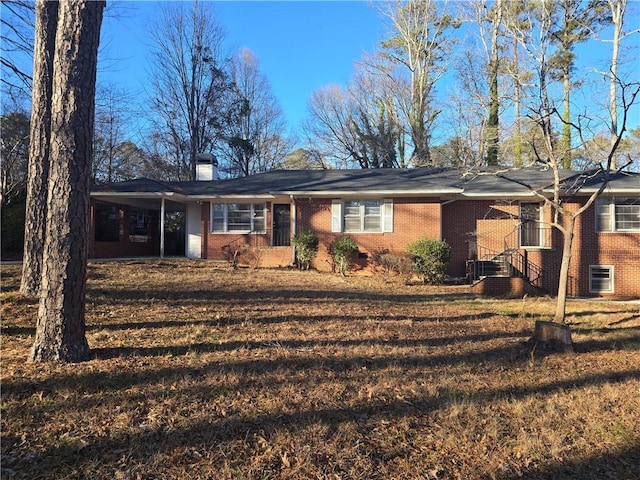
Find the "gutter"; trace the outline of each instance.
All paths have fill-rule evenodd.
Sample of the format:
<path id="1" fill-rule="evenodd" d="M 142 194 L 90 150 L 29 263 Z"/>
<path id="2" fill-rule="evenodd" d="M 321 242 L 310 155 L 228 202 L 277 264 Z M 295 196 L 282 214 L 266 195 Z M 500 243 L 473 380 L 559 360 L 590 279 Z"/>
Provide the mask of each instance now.
<path id="1" fill-rule="evenodd" d="M 491 198 L 498 197 L 530 197 L 537 196 L 534 192 L 530 191 L 526 192 L 512 192 L 489 192 L 485 193 L 463 192 L 461 194 L 462 196 L 467 197 Z"/>
<path id="2" fill-rule="evenodd" d="M 220 195 L 211 194 L 207 195 L 186 195 L 185 197 L 190 200 L 197 200 L 202 201 L 220 199 L 232 200 L 237 199 L 263 199 L 267 200 L 276 198 L 275 195 L 269 194 L 252 195 L 250 194 L 228 194 Z"/>
<path id="3" fill-rule="evenodd" d="M 332 198 L 348 196 L 373 197 L 401 197 L 421 195 L 438 196 L 449 194 L 461 194 L 464 190 L 456 188 L 445 188 L 447 189 L 429 190 L 371 190 L 355 191 L 351 190 L 347 191 L 343 190 L 327 191 L 292 191 L 272 192 L 273 195 L 281 195 L 298 196 L 319 198 L 324 197 Z"/>

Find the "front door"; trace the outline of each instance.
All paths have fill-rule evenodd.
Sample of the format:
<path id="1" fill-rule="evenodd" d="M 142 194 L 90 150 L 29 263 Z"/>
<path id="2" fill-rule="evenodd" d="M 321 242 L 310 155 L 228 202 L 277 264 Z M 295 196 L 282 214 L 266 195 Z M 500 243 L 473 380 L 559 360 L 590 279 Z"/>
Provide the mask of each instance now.
<path id="1" fill-rule="evenodd" d="M 186 253 L 187 257 L 197 259 L 201 258 L 202 245 L 201 230 L 201 219 L 202 211 L 200 203 L 194 203 L 196 202 L 187 204 L 186 221 Z"/>
<path id="2" fill-rule="evenodd" d="M 290 204 L 273 204 L 273 246 L 290 246 Z"/>

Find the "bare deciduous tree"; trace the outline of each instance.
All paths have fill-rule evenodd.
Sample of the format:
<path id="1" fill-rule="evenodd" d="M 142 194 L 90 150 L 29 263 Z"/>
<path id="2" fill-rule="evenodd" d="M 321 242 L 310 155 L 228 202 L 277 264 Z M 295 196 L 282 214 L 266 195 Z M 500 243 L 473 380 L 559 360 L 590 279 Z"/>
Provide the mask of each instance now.
<path id="1" fill-rule="evenodd" d="M 15 198 L 23 195 L 26 191 L 29 139 L 29 118 L 24 114 L 16 112 L 1 116 L 0 122 L 0 205 L 3 209 L 11 204 Z"/>
<path id="2" fill-rule="evenodd" d="M 611 15 L 610 22 L 613 27 L 613 35 L 610 41 L 612 46 L 612 52 L 609 73 L 609 85 L 610 143 L 612 147 L 616 144 L 619 130 L 618 109 L 618 79 L 620 63 L 620 48 L 621 42 L 632 35 L 640 33 L 640 27 L 625 32 L 624 24 L 625 14 L 627 10 L 627 0 L 607 0 Z"/>
<path id="3" fill-rule="evenodd" d="M 430 145 L 435 121 L 440 112 L 434 102 L 436 84 L 446 71 L 455 41 L 451 34 L 457 25 L 452 16 L 448 14 L 446 2 L 426 0 L 404 2 L 396 0 L 387 3 L 379 9 L 391 28 L 391 38 L 381 43 L 382 49 L 379 53 L 380 62 L 377 66 L 394 86 L 395 99 L 406 123 L 413 148 L 411 157 L 414 164 L 421 165 L 431 164 Z"/>
<path id="4" fill-rule="evenodd" d="M 120 181 L 130 179 L 133 172 L 126 157 L 122 155 L 123 151 L 121 147 L 125 142 L 129 142 L 128 137 L 131 113 L 129 106 L 133 100 L 132 96 L 122 89 L 114 85 L 107 85 L 97 89 L 92 174 L 93 183 Z"/>
<path id="5" fill-rule="evenodd" d="M 232 60 L 230 70 L 230 80 L 234 88 L 230 94 L 237 98 L 230 98 L 236 108 L 232 109 L 226 124 L 222 126 L 224 132 L 222 136 L 225 146 L 220 146 L 225 158 L 229 159 L 228 169 L 231 176 L 244 176 L 274 169 L 281 165 L 287 152 L 292 146 L 292 142 L 286 135 L 286 122 L 281 107 L 272 92 L 267 78 L 260 72 L 258 59 L 249 49 L 242 49 Z"/>
<path id="6" fill-rule="evenodd" d="M 11 101 L 14 105 L 14 109 L 18 109 L 24 106 L 30 94 L 32 77 L 28 64 L 32 61 L 33 47 L 34 13 L 34 2 L 26 0 L 2 0 L 2 13 L 0 17 L 2 53 L 0 57 L 0 83 L 2 87 L 2 95 L 5 106 Z"/>
<path id="7" fill-rule="evenodd" d="M 556 311 L 554 319 L 559 323 L 564 323 L 566 312 L 566 302 L 575 226 L 578 218 L 593 205 L 598 196 L 604 191 L 612 174 L 617 171 L 615 160 L 626 130 L 630 110 L 637 101 L 640 94 L 640 82 L 635 81 L 627 82 L 616 76 L 615 103 L 611 108 L 615 109 L 612 118 L 622 114 L 622 119 L 616 123 L 614 141 L 610 143 L 607 149 L 600 152 L 602 156 L 591 163 L 597 168 L 583 171 L 569 185 L 563 178 L 562 170 L 566 151 L 566 146 L 556 140 L 554 125 L 569 125 L 579 140 L 582 148 L 594 141 L 593 124 L 599 122 L 597 116 L 584 113 L 576 122 L 567 122 L 551 100 L 549 82 L 552 66 L 551 44 L 553 36 L 553 2 L 541 2 L 535 10 L 531 20 L 538 22 L 530 31 L 537 32 L 539 42 L 530 41 L 523 44 L 535 62 L 539 92 L 536 103 L 531 105 L 531 118 L 538 124 L 542 144 L 533 150 L 537 161 L 547 166 L 554 173 L 553 192 L 551 198 L 534 191 L 540 200 L 551 207 L 553 214 L 551 225 L 562 233 L 563 239 L 562 259 L 560 268 Z M 594 175 L 599 181 L 599 189 L 589 196 L 577 209 L 573 210 L 564 203 L 565 196 L 578 191 L 587 180 Z M 612 62 L 616 61 L 615 53 L 619 47 L 614 44 Z"/>
<path id="8" fill-rule="evenodd" d="M 346 89 L 334 85 L 328 86 L 314 92 L 308 104 L 309 117 L 305 127 L 308 136 L 325 156 L 334 158 L 339 166 L 366 168 L 390 168 L 400 166 L 402 161 L 402 136 L 393 98 L 380 77 L 365 70 L 359 69 Z"/>
<path id="9" fill-rule="evenodd" d="M 150 33 L 153 43 L 150 68 L 153 112 L 157 115 L 157 129 L 161 136 L 167 156 L 175 159 L 178 164 L 176 169 L 178 180 L 195 179 L 196 154 L 212 151 L 217 140 L 216 123 L 223 109 L 220 104 L 229 85 L 226 70 L 227 66 L 223 53 L 224 32 L 222 27 L 215 19 L 211 5 L 195 1 L 189 10 L 183 3 L 162 5 L 162 16 L 151 27 Z"/>

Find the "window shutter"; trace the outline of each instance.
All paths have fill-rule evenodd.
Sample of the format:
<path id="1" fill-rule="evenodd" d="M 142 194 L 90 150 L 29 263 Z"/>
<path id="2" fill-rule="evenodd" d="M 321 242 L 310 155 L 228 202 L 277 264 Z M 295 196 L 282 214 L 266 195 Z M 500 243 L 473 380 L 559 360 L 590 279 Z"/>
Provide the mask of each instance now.
<path id="1" fill-rule="evenodd" d="M 609 198 L 598 198 L 595 203 L 596 231 L 599 232 L 605 232 L 612 231 L 613 223 L 613 219 L 611 213 L 611 206 Z"/>
<path id="2" fill-rule="evenodd" d="M 383 232 L 393 232 L 393 199 L 383 199 Z"/>
<path id="3" fill-rule="evenodd" d="M 332 200 L 331 217 L 331 232 L 342 232 L 342 201 L 337 199 Z"/>

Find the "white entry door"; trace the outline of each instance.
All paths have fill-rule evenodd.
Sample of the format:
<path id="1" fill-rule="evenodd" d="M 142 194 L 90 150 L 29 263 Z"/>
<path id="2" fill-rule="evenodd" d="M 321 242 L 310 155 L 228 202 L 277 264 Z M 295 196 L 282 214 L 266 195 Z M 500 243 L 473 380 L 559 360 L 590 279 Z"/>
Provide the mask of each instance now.
<path id="1" fill-rule="evenodd" d="M 187 257 L 197 259 L 201 258 L 201 205 L 198 203 L 189 203 L 187 207 L 187 244 L 186 253 Z"/>

